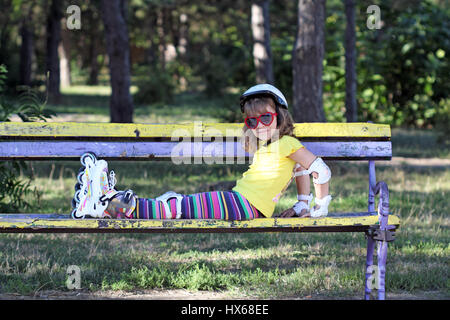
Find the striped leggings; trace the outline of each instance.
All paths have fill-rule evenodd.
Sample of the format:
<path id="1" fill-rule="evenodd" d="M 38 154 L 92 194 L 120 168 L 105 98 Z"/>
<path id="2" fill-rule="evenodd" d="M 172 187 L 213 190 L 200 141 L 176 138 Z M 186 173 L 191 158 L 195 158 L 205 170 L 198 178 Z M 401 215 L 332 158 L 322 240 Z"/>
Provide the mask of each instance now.
<path id="1" fill-rule="evenodd" d="M 211 219 L 234 220 L 248 220 L 263 216 L 246 198 L 239 193 L 234 191 L 212 191 L 210 192 L 204 192 L 188 195 L 183 195 L 181 206 L 181 219 Z M 176 199 L 172 199 L 168 201 L 170 212 L 166 212 L 162 201 L 153 199 L 139 198 L 137 202 L 136 208 L 132 214 L 132 219 L 159 219 L 176 218 Z"/>

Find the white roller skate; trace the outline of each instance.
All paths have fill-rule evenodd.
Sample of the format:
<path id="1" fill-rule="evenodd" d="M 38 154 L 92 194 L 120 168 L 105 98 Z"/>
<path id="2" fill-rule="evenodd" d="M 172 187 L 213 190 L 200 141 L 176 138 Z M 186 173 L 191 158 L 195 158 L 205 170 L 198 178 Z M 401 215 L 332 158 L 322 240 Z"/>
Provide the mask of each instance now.
<path id="1" fill-rule="evenodd" d="M 137 202 L 137 197 L 135 193 L 130 189 L 123 191 L 116 191 L 116 193 L 111 196 L 105 195 L 99 200 L 106 200 L 108 204 L 106 210 L 105 208 L 104 214 L 111 218 L 117 219 L 126 218 L 132 218 L 132 214 L 136 208 Z"/>
<path id="2" fill-rule="evenodd" d="M 111 171 L 108 177 L 108 163 L 104 160 L 98 160 L 94 154 L 90 153 L 86 153 L 81 156 L 80 162 L 83 166 L 77 176 L 77 183 L 75 187 L 75 194 L 72 203 L 74 209 L 71 214 L 73 219 L 82 219 L 88 216 L 99 218 L 109 217 L 109 213 L 105 213 L 109 200 L 118 193 L 114 188 L 116 181 L 114 171 Z"/>
<path id="3" fill-rule="evenodd" d="M 321 199 L 317 198 L 315 198 L 315 204 L 319 205 L 321 207 L 317 209 L 316 210 L 314 206 L 311 210 L 311 217 L 313 218 L 326 217 L 328 214 L 328 207 L 332 199 L 331 195 L 328 195 Z"/>

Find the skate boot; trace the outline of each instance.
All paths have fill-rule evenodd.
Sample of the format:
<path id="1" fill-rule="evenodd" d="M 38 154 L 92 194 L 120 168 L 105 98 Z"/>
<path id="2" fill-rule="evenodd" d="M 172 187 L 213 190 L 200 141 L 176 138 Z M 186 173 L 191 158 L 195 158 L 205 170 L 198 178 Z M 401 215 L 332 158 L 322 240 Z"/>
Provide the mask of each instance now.
<path id="1" fill-rule="evenodd" d="M 104 195 L 100 200 L 107 201 L 108 203 L 106 208 L 104 214 L 110 218 L 117 219 L 128 218 L 132 218 L 132 214 L 136 208 L 137 202 L 137 197 L 135 193 L 130 189 L 123 191 L 117 191 L 113 196 L 108 198 L 108 194 Z"/>
<path id="2" fill-rule="evenodd" d="M 313 198 L 313 194 L 311 192 L 309 195 L 299 194 L 297 196 L 298 201 L 293 207 L 297 217 L 307 216 L 309 215 L 310 207 L 311 202 Z M 302 216 L 301 213 L 304 210 L 306 210 L 306 211 Z M 306 203 L 301 200 L 305 200 L 308 202 Z"/>
<path id="3" fill-rule="evenodd" d="M 98 160 L 93 153 L 86 153 L 81 156 L 80 161 L 83 166 L 77 176 L 77 183 L 75 187 L 75 194 L 71 204 L 74 208 L 71 215 L 75 219 L 81 219 L 90 216 L 96 218 L 110 217 L 104 212 L 108 205 L 108 200 L 117 194 L 117 192 L 114 188 L 116 181 L 114 171 L 111 171 L 108 177 L 108 163 L 104 160 Z"/>
<path id="4" fill-rule="evenodd" d="M 332 199 L 331 195 L 328 195 L 321 199 L 317 198 L 315 198 L 315 204 L 319 205 L 321 207 L 317 209 L 314 206 L 311 210 L 311 217 L 313 218 L 324 217 L 328 215 L 328 207 Z"/>

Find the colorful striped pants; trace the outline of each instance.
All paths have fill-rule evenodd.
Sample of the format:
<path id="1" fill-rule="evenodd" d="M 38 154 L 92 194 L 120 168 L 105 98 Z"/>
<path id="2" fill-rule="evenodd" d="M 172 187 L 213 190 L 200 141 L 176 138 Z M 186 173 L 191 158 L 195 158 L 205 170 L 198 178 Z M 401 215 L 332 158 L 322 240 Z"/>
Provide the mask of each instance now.
<path id="1" fill-rule="evenodd" d="M 239 193 L 234 191 L 212 191 L 210 192 L 204 192 L 188 195 L 182 195 L 181 211 L 182 211 L 181 219 L 212 219 L 235 220 L 248 220 L 263 216 L 246 198 Z M 139 198 L 137 202 L 136 208 L 133 213 L 131 218 L 136 219 L 159 219 L 176 218 L 176 199 L 172 199 L 168 201 L 170 212 L 166 212 L 162 201 L 151 199 Z"/>

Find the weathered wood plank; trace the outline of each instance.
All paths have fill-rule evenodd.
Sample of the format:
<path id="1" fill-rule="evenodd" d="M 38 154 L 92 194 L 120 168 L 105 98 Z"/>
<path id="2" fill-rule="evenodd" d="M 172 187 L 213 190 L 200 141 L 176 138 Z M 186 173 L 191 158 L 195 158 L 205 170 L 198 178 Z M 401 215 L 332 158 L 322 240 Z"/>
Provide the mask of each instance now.
<path id="1" fill-rule="evenodd" d="M 172 160 L 175 164 L 180 164 L 182 159 L 189 160 L 195 158 L 209 160 L 219 163 L 235 163 L 225 161 L 229 159 L 240 159 L 244 162 L 245 158 L 251 158 L 252 155 L 244 151 L 239 142 L 230 141 L 216 142 L 185 142 L 183 138 L 180 142 L 134 142 L 130 141 L 124 142 L 64 141 L 3 141 L 0 145 L 0 159 L 77 159 L 85 152 L 94 152 L 99 158 L 110 159 L 137 160 L 141 159 Z M 352 142 L 344 141 L 322 142 L 303 142 L 305 147 L 316 155 L 325 158 L 341 158 L 366 159 L 370 158 L 385 159 L 390 159 L 392 155 L 391 141 L 366 141 Z"/>
<path id="2" fill-rule="evenodd" d="M 48 218 L 41 214 L 37 215 L 30 214 L 26 215 L 12 215 L 4 214 L 0 215 L 0 233 L 13 232 L 99 232 L 134 232 L 138 231 L 145 232 L 262 232 L 266 231 L 279 232 L 315 232 L 364 231 L 370 226 L 378 224 L 378 215 L 365 212 L 348 216 L 341 214 L 334 217 L 331 213 L 328 217 L 320 218 L 264 218 L 242 221 L 234 221 L 203 219 L 175 220 L 138 220 L 116 219 L 91 219 L 75 220 L 66 215 L 52 215 Z M 397 216 L 389 215 L 389 225 L 400 226 L 400 220 Z"/>
<path id="3" fill-rule="evenodd" d="M 18 138 L 47 137 L 61 138 L 68 137 L 103 137 L 122 138 L 197 137 L 240 137 L 242 133 L 243 123 L 205 123 L 198 121 L 187 124 L 133 124 L 99 123 L 51 122 L 53 123 L 34 122 L 25 123 L 19 122 L 6 122 L 0 123 L 0 137 L 14 137 Z M 389 138 L 391 135 L 390 125 L 366 123 L 296 123 L 294 132 L 297 137 L 345 137 L 374 138 Z"/>

